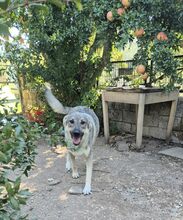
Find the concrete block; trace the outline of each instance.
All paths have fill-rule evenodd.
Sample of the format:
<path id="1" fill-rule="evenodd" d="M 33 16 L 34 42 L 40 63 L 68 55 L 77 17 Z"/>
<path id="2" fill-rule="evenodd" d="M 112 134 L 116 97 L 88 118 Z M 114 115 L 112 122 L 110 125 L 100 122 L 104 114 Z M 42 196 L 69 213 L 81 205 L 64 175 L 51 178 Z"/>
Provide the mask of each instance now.
<path id="1" fill-rule="evenodd" d="M 150 115 L 154 114 L 158 114 L 157 113 L 159 114 L 160 110 L 160 106 L 159 103 L 155 104 L 149 104 L 149 113 Z"/>
<path id="2" fill-rule="evenodd" d="M 181 117 L 175 117 L 173 128 L 173 130 L 178 131 L 180 130 L 181 124 L 181 119 L 182 121 Z"/>
<path id="3" fill-rule="evenodd" d="M 177 105 L 176 116 L 177 117 L 183 117 L 183 102 L 181 102 L 179 101 Z"/>
<path id="4" fill-rule="evenodd" d="M 143 127 L 143 136 L 148 136 L 146 137 L 152 136 L 149 134 L 149 130 L 152 128 L 148 127 Z"/>
<path id="5" fill-rule="evenodd" d="M 149 128 L 149 133 L 148 131 L 149 135 L 149 136 L 160 139 L 165 139 L 166 137 L 166 129 L 161 128 L 157 127 L 153 127 Z"/>
<path id="6" fill-rule="evenodd" d="M 183 116 L 181 119 L 180 127 L 180 131 L 183 131 Z"/>
<path id="7" fill-rule="evenodd" d="M 110 111 L 109 109 L 109 119 L 116 121 L 122 121 L 122 111 L 120 110 L 111 109 Z"/>
<path id="8" fill-rule="evenodd" d="M 136 124 L 131 124 L 132 128 L 131 126 L 132 133 L 136 133 Z"/>
<path id="9" fill-rule="evenodd" d="M 163 103 L 158 103 L 159 107 L 159 114 L 162 116 L 169 116 L 170 112 L 171 104 L 171 102 L 165 102 Z"/>
<path id="10" fill-rule="evenodd" d="M 119 110 L 122 111 L 125 107 L 124 108 L 125 103 L 115 103 L 115 106 L 113 107 L 115 110 Z"/>
<path id="11" fill-rule="evenodd" d="M 110 121 L 110 127 L 109 125 L 110 132 L 111 134 L 115 134 L 115 135 L 124 132 L 122 131 L 129 132 L 131 133 L 132 131 L 132 125 L 130 123 L 126 123 L 117 121 Z"/>
<path id="12" fill-rule="evenodd" d="M 144 114 L 146 115 L 150 115 L 150 109 L 151 105 L 145 105 L 145 109 Z"/>
<path id="13" fill-rule="evenodd" d="M 159 119 L 159 127 L 162 128 L 166 129 L 168 124 L 169 116 L 160 116 Z"/>
<path id="14" fill-rule="evenodd" d="M 122 114 L 123 122 L 132 123 L 136 123 L 136 116 L 135 112 L 131 112 L 129 111 L 123 110 Z"/>
<path id="15" fill-rule="evenodd" d="M 117 128 L 120 130 L 127 132 L 132 132 L 132 127 L 131 123 L 120 122 L 122 123 L 118 124 L 117 123 Z"/>
<path id="16" fill-rule="evenodd" d="M 137 105 L 133 104 L 129 104 L 129 111 L 134 112 L 136 112 Z"/>
<path id="17" fill-rule="evenodd" d="M 155 114 L 157 115 L 144 115 L 144 126 L 148 127 L 146 126 L 148 126 L 152 127 L 153 125 L 153 127 L 156 126 L 158 127 L 159 123 L 159 115 Z"/>

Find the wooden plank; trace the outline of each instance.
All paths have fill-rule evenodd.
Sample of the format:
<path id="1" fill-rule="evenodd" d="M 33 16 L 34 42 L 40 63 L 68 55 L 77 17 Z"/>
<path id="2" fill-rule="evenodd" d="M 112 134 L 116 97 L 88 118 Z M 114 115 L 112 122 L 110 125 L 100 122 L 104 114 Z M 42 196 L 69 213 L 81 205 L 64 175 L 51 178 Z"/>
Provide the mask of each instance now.
<path id="1" fill-rule="evenodd" d="M 132 104 L 138 104 L 138 101 L 140 93 L 132 93 L 118 92 L 104 91 L 103 94 L 103 98 L 105 101 L 112 102 L 118 102 Z"/>
<path id="2" fill-rule="evenodd" d="M 177 105 L 178 100 L 174 100 L 176 101 L 172 101 L 171 109 L 170 112 L 168 124 L 167 128 L 166 139 L 167 144 L 170 140 L 171 135 L 173 127 L 175 117 Z"/>
<path id="3" fill-rule="evenodd" d="M 145 94 L 140 94 L 139 101 L 138 110 L 137 125 L 136 140 L 136 145 L 139 149 L 141 147 L 142 143 L 143 126 L 144 116 L 145 99 L 146 94 L 145 96 Z"/>
<path id="4" fill-rule="evenodd" d="M 177 100 L 178 96 L 178 91 L 173 91 L 169 93 L 167 92 L 168 93 L 163 92 L 151 93 L 147 93 L 146 96 L 145 104 L 150 104 L 157 103 L 166 102 L 168 101 Z"/>
<path id="5" fill-rule="evenodd" d="M 104 132 L 105 142 L 108 143 L 109 141 L 109 124 L 108 109 L 108 104 L 105 100 L 104 95 L 104 91 L 102 94 L 102 102 L 103 112 L 103 116 Z"/>

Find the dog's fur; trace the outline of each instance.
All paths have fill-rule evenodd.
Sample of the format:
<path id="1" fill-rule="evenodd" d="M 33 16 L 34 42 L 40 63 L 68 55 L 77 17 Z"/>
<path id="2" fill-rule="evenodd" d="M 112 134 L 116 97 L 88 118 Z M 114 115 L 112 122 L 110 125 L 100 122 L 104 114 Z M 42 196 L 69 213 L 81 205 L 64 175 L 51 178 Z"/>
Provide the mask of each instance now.
<path id="1" fill-rule="evenodd" d="M 92 147 L 98 135 L 99 131 L 99 122 L 98 118 L 94 112 L 94 111 L 89 108 L 83 106 L 73 107 L 74 108 L 65 107 L 60 103 L 52 93 L 49 85 L 46 83 L 46 88 L 45 95 L 48 102 L 52 109 L 56 112 L 62 114 L 68 114 L 64 117 L 63 122 L 65 134 L 65 141 L 67 145 L 68 152 L 67 154 L 66 167 L 67 171 L 72 170 L 72 178 L 78 178 L 79 176 L 76 166 L 75 161 L 75 157 L 83 154 L 86 158 L 86 177 L 85 186 L 82 193 L 86 195 L 91 193 L 91 180 L 92 176 L 93 158 Z"/>

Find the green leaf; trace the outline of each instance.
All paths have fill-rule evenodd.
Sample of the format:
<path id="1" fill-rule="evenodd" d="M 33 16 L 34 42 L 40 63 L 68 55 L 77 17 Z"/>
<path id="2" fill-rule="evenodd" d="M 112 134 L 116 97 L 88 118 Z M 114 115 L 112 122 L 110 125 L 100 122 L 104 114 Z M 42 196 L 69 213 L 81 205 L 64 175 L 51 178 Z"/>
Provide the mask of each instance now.
<path id="1" fill-rule="evenodd" d="M 65 4 L 59 0 L 49 0 L 47 1 L 56 6 L 57 6 L 57 7 L 62 9 L 63 11 L 65 8 Z"/>
<path id="2" fill-rule="evenodd" d="M 13 197 L 10 197 L 10 203 L 13 209 L 18 210 L 20 209 L 20 205 L 18 200 Z"/>
<path id="3" fill-rule="evenodd" d="M 19 203 L 23 205 L 26 205 L 26 202 L 27 198 L 19 196 L 17 196 Z"/>
<path id="4" fill-rule="evenodd" d="M 21 179 L 22 178 L 18 177 L 15 182 L 14 184 L 14 188 L 15 192 L 19 192 L 18 191 L 20 187 L 21 181 Z"/>
<path id="5" fill-rule="evenodd" d="M 4 23 L 5 24 L 1 23 L 0 24 L 0 35 L 8 36 L 10 34 L 8 25 L 7 25 Z"/>
<path id="6" fill-rule="evenodd" d="M 83 10 L 83 7 L 80 0 L 74 0 L 75 3 L 77 8 L 79 11 Z"/>
<path id="7" fill-rule="evenodd" d="M 25 196 L 27 197 L 32 195 L 31 192 L 30 192 L 27 190 L 21 190 L 18 194 L 18 195 Z"/>
<path id="8" fill-rule="evenodd" d="M 10 220 L 10 217 L 5 213 L 0 213 L 0 219 L 6 220 Z"/>
<path id="9" fill-rule="evenodd" d="M 0 150 L 0 162 L 5 162 L 5 164 L 8 160 L 7 156 L 2 152 Z"/>
<path id="10" fill-rule="evenodd" d="M 4 10 L 6 10 L 7 9 L 10 2 L 9 0 L 0 0 L 0 8 Z"/>
<path id="11" fill-rule="evenodd" d="M 5 186 L 6 190 L 8 194 L 8 195 L 12 196 L 14 193 L 14 191 L 10 182 L 6 181 Z"/>

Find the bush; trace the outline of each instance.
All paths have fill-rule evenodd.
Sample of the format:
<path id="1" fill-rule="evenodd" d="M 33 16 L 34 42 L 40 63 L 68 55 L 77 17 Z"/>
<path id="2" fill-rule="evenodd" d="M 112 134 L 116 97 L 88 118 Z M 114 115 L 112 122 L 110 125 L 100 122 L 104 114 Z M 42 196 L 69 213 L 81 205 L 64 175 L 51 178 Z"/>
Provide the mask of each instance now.
<path id="1" fill-rule="evenodd" d="M 24 117 L 20 116 L 8 116 L 0 115 L 0 144 L 1 142 L 0 151 L 0 219 L 7 220 L 26 219 L 26 216 L 21 216 L 20 206 L 26 204 L 26 201 L 30 194 L 27 189 L 20 189 L 21 179 L 22 175 L 28 176 L 28 173 L 31 169 L 34 164 L 34 161 L 36 153 L 36 147 L 35 142 L 38 137 L 40 132 L 40 128 L 38 124 L 27 121 Z"/>

